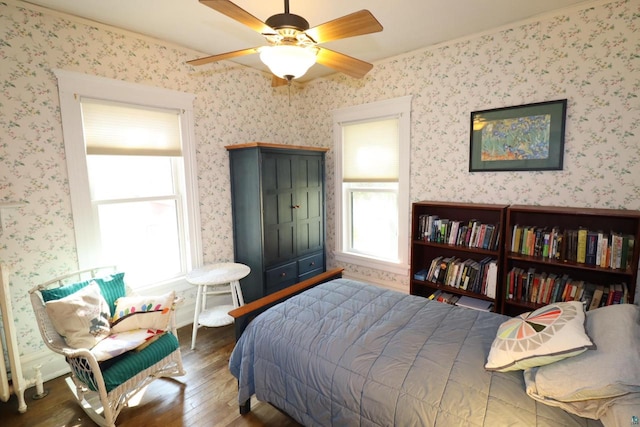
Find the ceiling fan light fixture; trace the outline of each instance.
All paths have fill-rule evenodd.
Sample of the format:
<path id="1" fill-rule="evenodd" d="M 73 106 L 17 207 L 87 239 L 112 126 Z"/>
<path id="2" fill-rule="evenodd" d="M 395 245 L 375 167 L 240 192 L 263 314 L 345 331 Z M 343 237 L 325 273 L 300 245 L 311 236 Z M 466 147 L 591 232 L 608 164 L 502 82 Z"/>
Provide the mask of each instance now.
<path id="1" fill-rule="evenodd" d="M 316 61 L 317 49 L 313 47 L 307 47 L 292 45 L 276 45 L 262 48 L 260 52 L 260 59 L 270 70 L 275 75 L 283 79 L 296 79 L 302 77 Z"/>

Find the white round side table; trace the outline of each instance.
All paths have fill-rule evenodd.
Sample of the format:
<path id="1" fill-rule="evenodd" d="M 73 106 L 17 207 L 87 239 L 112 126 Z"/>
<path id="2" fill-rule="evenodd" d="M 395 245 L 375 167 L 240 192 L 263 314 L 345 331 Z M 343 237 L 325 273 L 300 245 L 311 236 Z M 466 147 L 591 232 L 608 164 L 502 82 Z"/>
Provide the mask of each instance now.
<path id="1" fill-rule="evenodd" d="M 208 265 L 191 271 L 186 277 L 187 282 L 198 287 L 197 292 L 193 326 L 191 350 L 195 349 L 197 331 L 200 326 L 217 327 L 233 324 L 233 318 L 228 315 L 229 311 L 240 306 L 245 305 L 239 281 L 250 273 L 250 268 L 244 264 L 227 262 Z M 218 306 L 206 309 L 206 300 L 208 295 L 219 295 L 231 293 L 233 305 Z"/>

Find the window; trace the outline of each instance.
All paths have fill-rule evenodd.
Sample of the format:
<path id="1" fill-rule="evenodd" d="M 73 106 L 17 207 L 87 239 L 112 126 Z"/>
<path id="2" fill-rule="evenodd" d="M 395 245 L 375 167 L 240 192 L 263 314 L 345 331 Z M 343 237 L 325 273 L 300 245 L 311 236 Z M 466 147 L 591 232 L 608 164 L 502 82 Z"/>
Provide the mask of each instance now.
<path id="1" fill-rule="evenodd" d="M 200 262 L 201 256 L 193 139 L 192 110 L 193 95 L 63 71 L 56 70 L 59 86 L 64 135 L 79 263 L 81 268 L 113 264 L 126 273 L 128 285 L 140 288 L 175 282 Z"/>
<path id="2" fill-rule="evenodd" d="M 336 258 L 342 261 L 406 275 L 408 270 L 409 223 L 409 192 L 410 96 L 349 108 L 335 111 L 333 116 L 336 153 L 336 197 L 337 245 Z"/>

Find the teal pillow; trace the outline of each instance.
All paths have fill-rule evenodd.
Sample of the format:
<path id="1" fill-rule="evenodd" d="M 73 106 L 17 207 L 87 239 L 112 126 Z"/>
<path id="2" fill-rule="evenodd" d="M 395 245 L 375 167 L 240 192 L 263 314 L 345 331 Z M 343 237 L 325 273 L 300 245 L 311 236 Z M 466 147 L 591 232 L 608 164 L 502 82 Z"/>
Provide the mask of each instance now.
<path id="1" fill-rule="evenodd" d="M 94 280 L 98 285 L 102 294 L 109 306 L 111 314 L 115 312 L 116 300 L 126 295 L 126 289 L 123 277 L 125 273 L 116 273 L 111 275 L 92 279 L 67 285 L 61 287 L 43 290 L 40 292 L 45 303 L 49 301 L 56 300 L 68 296 L 85 287 Z"/>

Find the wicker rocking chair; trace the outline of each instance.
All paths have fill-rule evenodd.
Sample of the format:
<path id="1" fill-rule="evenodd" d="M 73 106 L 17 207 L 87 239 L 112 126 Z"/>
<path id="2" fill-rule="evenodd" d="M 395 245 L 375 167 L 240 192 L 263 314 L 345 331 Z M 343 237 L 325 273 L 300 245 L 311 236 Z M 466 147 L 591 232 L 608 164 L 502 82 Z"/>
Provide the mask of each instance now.
<path id="1" fill-rule="evenodd" d="M 115 272 L 114 267 L 101 267 L 73 272 L 46 282 L 29 290 L 30 298 L 34 310 L 41 335 L 47 347 L 56 353 L 63 355 L 70 368 L 71 375 L 65 380 L 77 401 L 90 418 L 98 425 L 112 427 L 121 410 L 128 405 L 130 399 L 155 379 L 162 377 L 173 377 L 185 374 L 175 328 L 173 307 L 170 314 L 171 318 L 167 332 L 163 334 L 139 351 L 131 350 L 106 362 L 99 362 L 94 354 L 87 348 L 71 348 L 57 331 L 46 309 L 46 301 L 61 297 L 82 288 L 95 280 L 100 281 L 101 292 L 107 301 L 111 298 L 113 303 L 119 292 L 111 289 L 109 280 L 101 281 L 99 273 L 108 275 Z M 57 293 L 53 297 L 47 292 Z"/>

